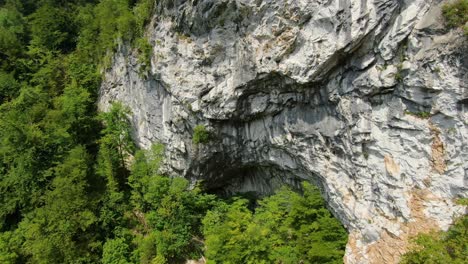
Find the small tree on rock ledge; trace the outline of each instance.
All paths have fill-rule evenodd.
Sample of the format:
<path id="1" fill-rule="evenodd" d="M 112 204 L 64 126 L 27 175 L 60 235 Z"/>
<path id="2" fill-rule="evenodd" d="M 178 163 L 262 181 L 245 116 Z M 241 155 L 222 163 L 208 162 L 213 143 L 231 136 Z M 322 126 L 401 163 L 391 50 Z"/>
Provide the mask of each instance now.
<path id="1" fill-rule="evenodd" d="M 202 143 L 203 144 L 209 142 L 210 138 L 210 133 L 209 133 L 204 125 L 197 125 L 194 129 L 193 137 L 192 139 L 194 144 L 198 144 Z"/>

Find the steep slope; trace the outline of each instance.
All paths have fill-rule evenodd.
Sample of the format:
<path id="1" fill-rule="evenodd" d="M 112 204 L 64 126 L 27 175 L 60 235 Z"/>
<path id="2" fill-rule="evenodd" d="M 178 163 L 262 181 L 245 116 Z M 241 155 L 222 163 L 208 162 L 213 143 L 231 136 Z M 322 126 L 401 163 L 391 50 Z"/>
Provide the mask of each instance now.
<path id="1" fill-rule="evenodd" d="M 105 111 L 111 101 L 120 101 L 132 108 L 135 137 L 142 147 L 149 147 L 152 142 L 159 141 L 167 145 L 166 169 L 170 173 L 205 182 L 207 186 L 219 192 L 255 191 L 266 194 L 282 183 L 294 185 L 303 180 L 314 181 L 320 186 L 329 206 L 351 233 L 345 258 L 346 263 L 397 263 L 401 254 L 406 250 L 408 238 L 418 232 L 448 227 L 453 216 L 463 213 L 463 208 L 453 204 L 453 198 L 467 195 L 468 161 L 468 98 L 467 43 L 460 30 L 447 31 L 443 25 L 439 1 L 419 0 L 336 1 L 276 0 L 217 0 L 179 1 L 161 0 L 146 33 L 153 47 L 150 73 L 141 74 L 137 51 L 126 45 L 120 45 L 100 91 L 100 108 Z M 202 123 L 211 134 L 209 143 L 192 144 L 193 127 Z"/>

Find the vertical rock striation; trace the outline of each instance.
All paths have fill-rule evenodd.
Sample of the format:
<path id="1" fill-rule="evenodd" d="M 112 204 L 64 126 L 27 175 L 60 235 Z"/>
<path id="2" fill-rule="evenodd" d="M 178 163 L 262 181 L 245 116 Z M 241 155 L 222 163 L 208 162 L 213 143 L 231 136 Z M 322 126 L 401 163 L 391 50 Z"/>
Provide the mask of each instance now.
<path id="1" fill-rule="evenodd" d="M 99 107 L 104 111 L 112 101 L 120 101 L 131 108 L 136 140 L 145 149 L 157 140 L 167 145 L 166 171 L 171 174 L 184 176 L 193 180 L 203 180 L 210 189 L 222 192 L 253 191 L 269 194 L 277 185 L 286 183 L 294 186 L 304 180 L 316 182 L 321 188 L 330 208 L 351 233 L 345 257 L 346 263 L 396 263 L 407 247 L 408 238 L 419 232 L 448 227 L 453 216 L 464 212 L 462 208 L 453 203 L 454 198 L 467 196 L 468 168 L 468 62 L 467 41 L 459 30 L 446 31 L 440 12 L 441 1 L 419 0 L 316 0 L 160 0 L 146 34 L 153 45 L 152 70 L 144 76 L 140 74 L 136 51 L 123 44 L 115 55 L 112 67 L 106 72 L 100 93 Z M 201 123 L 211 132 L 211 141 L 205 144 L 193 145 L 192 140 L 193 127 Z"/>

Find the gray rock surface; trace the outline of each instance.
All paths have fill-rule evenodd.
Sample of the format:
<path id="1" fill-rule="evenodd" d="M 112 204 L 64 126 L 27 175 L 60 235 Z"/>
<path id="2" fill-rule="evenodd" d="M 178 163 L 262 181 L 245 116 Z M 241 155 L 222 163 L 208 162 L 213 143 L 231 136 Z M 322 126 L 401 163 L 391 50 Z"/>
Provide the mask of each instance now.
<path id="1" fill-rule="evenodd" d="M 397 263 L 401 254 L 407 249 L 408 238 L 422 231 L 447 228 L 453 217 L 464 212 L 463 208 L 454 204 L 454 198 L 467 197 L 468 167 L 468 61 L 467 42 L 460 30 L 446 31 L 440 12 L 440 2 L 427 0 L 315 0 L 160 0 L 146 34 L 153 47 L 151 71 L 144 76 L 139 74 L 138 53 L 128 45 L 122 45 L 115 55 L 112 67 L 106 72 L 100 93 L 99 107 L 106 111 L 111 101 L 121 101 L 132 109 L 135 138 L 140 146 L 147 148 L 155 141 L 166 144 L 166 172 L 186 177 L 193 181 L 202 180 L 213 191 L 228 193 L 251 191 L 266 194 L 285 183 L 296 186 L 303 180 L 313 181 L 320 186 L 330 208 L 351 233 L 345 256 L 346 263 Z M 196 145 L 192 144 L 193 127 L 204 124 L 211 133 L 210 143 Z"/>

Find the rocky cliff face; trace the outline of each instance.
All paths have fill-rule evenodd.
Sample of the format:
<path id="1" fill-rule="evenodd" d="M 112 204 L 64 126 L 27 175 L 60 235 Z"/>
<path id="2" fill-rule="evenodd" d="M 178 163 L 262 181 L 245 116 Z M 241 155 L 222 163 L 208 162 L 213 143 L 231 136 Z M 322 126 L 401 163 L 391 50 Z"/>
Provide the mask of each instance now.
<path id="1" fill-rule="evenodd" d="M 219 192 L 254 191 L 267 194 L 283 182 L 294 186 L 303 180 L 314 181 L 320 186 L 329 206 L 351 233 L 345 257 L 346 263 L 397 263 L 401 254 L 406 250 L 408 237 L 432 229 L 447 228 L 453 216 L 462 213 L 462 208 L 454 205 L 454 198 L 467 195 L 468 169 L 468 61 L 467 42 L 459 30 L 445 30 L 440 12 L 440 2 L 428 0 L 201 0 L 160 0 L 147 33 L 153 47 L 151 72 L 141 76 L 136 51 L 123 44 L 115 55 L 112 67 L 106 74 L 100 94 L 100 106 L 104 111 L 111 101 L 121 101 L 132 109 L 136 140 L 143 147 L 149 147 L 152 142 L 159 141 L 167 145 L 166 170 L 171 174 L 184 176 L 193 180 L 203 180 L 208 187 Z M 192 144 L 193 127 L 201 123 L 212 133 L 210 142 L 197 145 Z"/>

